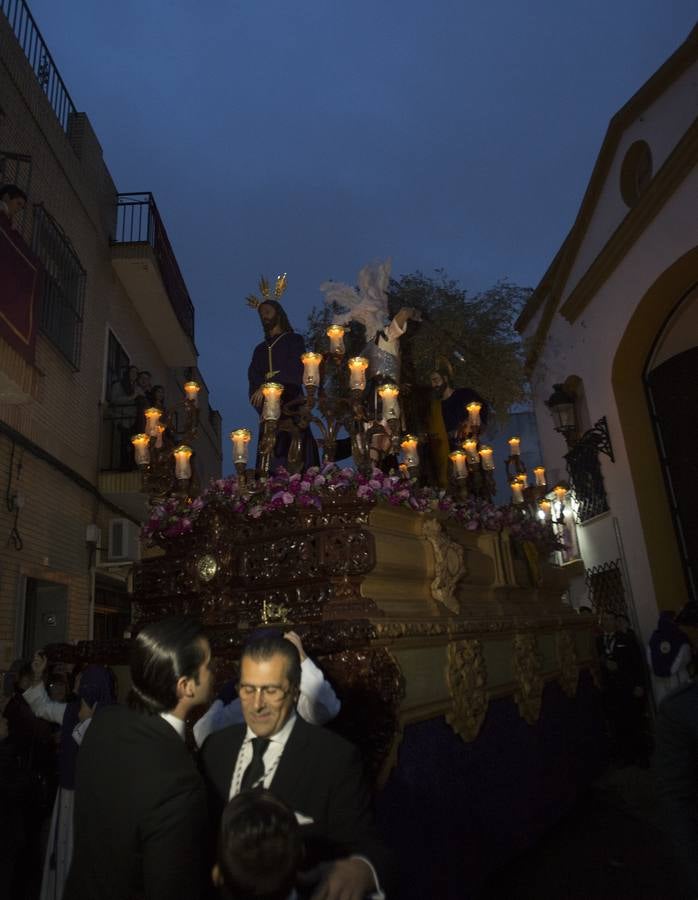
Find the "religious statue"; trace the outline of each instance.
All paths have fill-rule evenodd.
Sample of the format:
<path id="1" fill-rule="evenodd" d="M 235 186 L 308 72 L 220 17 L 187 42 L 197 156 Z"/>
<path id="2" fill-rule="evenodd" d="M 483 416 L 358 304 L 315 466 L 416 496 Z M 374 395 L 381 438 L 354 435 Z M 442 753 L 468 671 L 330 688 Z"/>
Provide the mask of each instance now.
<path id="1" fill-rule="evenodd" d="M 420 313 L 416 309 L 404 307 L 391 319 L 389 315 L 387 289 L 390 280 L 391 260 L 387 258 L 384 262 L 370 264 L 361 269 L 358 276 L 358 290 L 346 284 L 329 281 L 321 284 L 320 289 L 325 295 L 325 302 L 329 304 L 336 303 L 347 308 L 348 312 L 337 316 L 334 324 L 344 325 L 353 320 L 365 326 L 367 343 L 361 354 L 369 360 L 368 376 L 377 384 L 388 382 L 400 383 L 400 363 L 399 340 L 406 330 L 408 320 L 420 321 Z"/>
<path id="2" fill-rule="evenodd" d="M 306 348 L 302 335 L 294 331 L 279 300 L 287 286 L 286 274 L 277 277 L 272 298 L 269 284 L 265 278 L 260 278 L 259 287 L 262 296 L 248 295 L 247 302 L 250 307 L 257 309 L 264 332 L 264 339 L 254 349 L 248 372 L 250 402 L 261 413 L 264 399 L 262 390 L 264 383 L 273 382 L 284 387 L 281 399 L 282 409 L 290 405 L 301 406 L 303 397 L 303 365 L 300 359 Z M 317 445 L 307 423 L 298 422 L 295 416 L 282 415 L 271 454 L 270 472 L 287 466 L 292 442 L 292 431 L 303 425 L 299 451 L 302 455 L 304 468 L 318 463 Z"/>
<path id="3" fill-rule="evenodd" d="M 428 427 L 430 456 L 436 470 L 438 483 L 442 487 L 446 487 L 448 482 L 448 459 L 450 451 L 460 449 L 469 417 L 467 405 L 473 401 L 482 405 L 479 414 L 482 427 L 486 426 L 489 412 L 488 405 L 476 391 L 468 387 L 456 388 L 453 383 L 453 369 L 449 361 L 443 356 L 438 356 L 435 362 L 434 369 L 430 374 L 430 382 L 432 390 L 432 399 Z"/>

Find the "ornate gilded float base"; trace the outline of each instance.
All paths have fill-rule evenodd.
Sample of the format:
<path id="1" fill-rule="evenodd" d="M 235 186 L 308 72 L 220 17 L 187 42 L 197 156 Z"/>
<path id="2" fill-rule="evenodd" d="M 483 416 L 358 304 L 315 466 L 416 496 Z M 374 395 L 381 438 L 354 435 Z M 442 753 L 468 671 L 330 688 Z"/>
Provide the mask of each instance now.
<path id="1" fill-rule="evenodd" d="M 517 687 L 514 693 L 514 699 L 524 720 L 531 725 L 536 723 L 540 715 L 543 688 L 542 665 L 542 660 L 538 650 L 535 634 L 531 633 L 515 634 L 512 642 L 513 650 L 512 664 L 516 680 Z"/>
<path id="2" fill-rule="evenodd" d="M 476 639 L 458 641 L 448 645 L 448 658 L 447 681 L 453 704 L 452 711 L 447 714 L 447 720 L 457 734 L 467 742 L 475 740 L 479 732 L 485 717 L 489 701 L 487 691 L 487 671 L 481 642 Z"/>

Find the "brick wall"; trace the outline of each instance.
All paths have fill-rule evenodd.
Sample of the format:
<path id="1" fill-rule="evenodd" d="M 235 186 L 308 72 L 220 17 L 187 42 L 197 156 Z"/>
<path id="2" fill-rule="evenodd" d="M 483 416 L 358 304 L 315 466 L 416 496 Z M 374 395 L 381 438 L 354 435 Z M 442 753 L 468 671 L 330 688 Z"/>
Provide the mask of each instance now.
<path id="1" fill-rule="evenodd" d="M 116 209 L 116 188 L 103 159 L 101 147 L 85 113 L 72 115 L 67 133 L 63 130 L 2 13 L 0 15 L 0 152 L 30 155 L 29 204 L 15 225 L 30 244 L 35 204 L 41 204 L 59 224 L 87 274 L 81 356 L 77 372 L 44 334 L 38 335 L 34 370 L 21 376 L 31 400 L 21 405 L 0 404 L 0 421 L 51 455 L 96 488 L 99 468 L 99 439 L 104 397 L 108 333 L 111 328 L 134 364 L 152 372 L 153 382 L 164 385 L 168 404 L 179 398 L 186 373 L 168 369 L 137 311 L 137 302 L 126 294 L 112 267 L 110 245 Z M 0 669 L 12 657 L 22 612 L 21 586 L 25 577 L 64 583 L 68 586 L 68 638 L 81 639 L 88 637 L 90 582 L 85 534 L 86 525 L 97 522 L 105 537 L 113 511 L 92 492 L 25 448 L 22 458 L 22 492 L 27 500 L 18 519 L 23 548 L 17 551 L 8 540 L 14 517 L 0 498 Z M 206 481 L 220 471 L 219 437 L 209 422 L 207 392 L 202 392 L 202 453 Z M 15 465 L 11 469 L 12 439 L 0 431 L 0 476 L 4 490 L 15 476 L 19 445 L 15 445 Z M 8 355 L 3 346 L 0 361 Z"/>

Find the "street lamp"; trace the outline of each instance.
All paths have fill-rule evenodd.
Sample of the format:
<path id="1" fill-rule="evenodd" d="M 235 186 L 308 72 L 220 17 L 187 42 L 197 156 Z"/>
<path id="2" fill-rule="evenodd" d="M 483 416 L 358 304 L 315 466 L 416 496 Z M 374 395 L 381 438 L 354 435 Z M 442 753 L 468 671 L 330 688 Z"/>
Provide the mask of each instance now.
<path id="1" fill-rule="evenodd" d="M 561 384 L 554 384 L 553 393 L 545 403 L 549 410 L 553 419 L 555 430 L 562 434 L 569 446 L 573 445 L 576 436 L 577 428 L 577 421 L 575 405 L 575 397 Z"/>

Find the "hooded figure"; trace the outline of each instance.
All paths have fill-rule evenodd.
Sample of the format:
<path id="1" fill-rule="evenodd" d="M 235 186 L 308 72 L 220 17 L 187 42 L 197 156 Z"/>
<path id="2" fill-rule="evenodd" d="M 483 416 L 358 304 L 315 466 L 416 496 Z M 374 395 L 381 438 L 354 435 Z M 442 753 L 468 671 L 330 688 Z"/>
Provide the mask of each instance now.
<path id="1" fill-rule="evenodd" d="M 647 653 L 650 666 L 655 678 L 655 693 L 658 701 L 682 683 L 691 680 L 688 668 L 692 660 L 692 650 L 688 637 L 675 622 L 675 614 L 669 611 L 665 611 L 660 614 L 657 626 L 650 639 Z"/>

